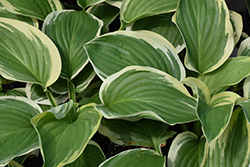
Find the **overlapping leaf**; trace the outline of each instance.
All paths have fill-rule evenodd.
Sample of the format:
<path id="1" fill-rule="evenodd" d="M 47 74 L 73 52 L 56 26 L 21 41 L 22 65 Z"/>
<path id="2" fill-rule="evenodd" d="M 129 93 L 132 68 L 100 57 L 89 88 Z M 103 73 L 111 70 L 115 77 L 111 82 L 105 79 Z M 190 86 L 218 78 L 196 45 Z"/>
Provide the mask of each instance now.
<path id="1" fill-rule="evenodd" d="M 248 57 L 243 56 L 241 57 L 229 58 L 223 65 L 216 70 L 210 73 L 206 74 L 203 75 L 199 77 L 208 87 L 211 93 L 212 94 L 218 91 L 219 91 L 225 87 L 228 87 L 235 84 L 239 83 L 243 78 L 247 77 L 250 73 L 249 64 L 250 66 L 250 58 Z"/>
<path id="2" fill-rule="evenodd" d="M 202 74 L 207 73 L 213 71 L 222 65 L 227 59 L 230 55 L 233 50 L 234 44 L 233 29 L 230 21 L 228 8 L 224 0 L 180 0 L 176 13 L 173 18 L 173 20 L 179 28 L 184 38 L 185 44 L 186 44 L 187 52 L 185 59 L 185 64 L 188 69 L 195 71 Z"/>
<path id="3" fill-rule="evenodd" d="M 173 13 L 168 13 L 166 14 L 162 14 L 148 17 L 138 20 L 133 24 L 129 27 L 127 27 L 127 29 L 135 31 L 136 30 L 149 30 L 158 33 L 166 38 L 169 42 L 173 44 L 173 45 L 176 49 L 178 53 L 185 47 L 184 42 L 182 38 L 181 34 L 176 26 L 171 20 Z"/>
<path id="4" fill-rule="evenodd" d="M 78 114 L 76 121 L 72 122 L 66 117 L 62 119 L 56 119 L 54 114 L 50 112 L 45 112 L 36 116 L 32 119 L 32 123 L 34 124 L 36 128 L 39 133 L 39 139 L 42 153 L 44 161 L 44 166 L 62 166 L 71 163 L 77 159 L 81 155 L 89 140 L 94 135 L 98 128 L 101 120 L 101 115 L 94 109 L 93 104 L 89 104 L 80 108 Z"/>
<path id="5" fill-rule="evenodd" d="M 55 11 L 62 10 L 62 6 L 59 0 L 27 0 L 23 1 L 17 0 L 0 0 L 1 3 L 3 4 L 5 8 L 14 13 L 35 18 L 42 20 L 44 20 L 47 15 L 53 11 Z"/>
<path id="6" fill-rule="evenodd" d="M 0 97 L 0 151 L 0 166 L 5 165 L 13 158 L 27 153 L 38 148 L 39 148 L 39 144 L 38 135 L 29 120 L 36 115 L 42 112 L 41 108 L 35 103 L 27 98 L 21 97 L 6 96 L 4 97 Z"/>
<path id="7" fill-rule="evenodd" d="M 105 2 L 120 9 L 122 4 L 123 0 L 105 0 Z"/>
<path id="8" fill-rule="evenodd" d="M 238 109 L 234 111 L 234 112 L 227 128 L 221 136 L 216 140 L 208 144 L 207 142 L 205 145 L 205 149 L 203 161 L 201 165 L 201 167 L 213 167 L 217 166 L 238 167 L 248 167 L 250 164 L 250 139 L 249 141 L 250 135 L 250 125 L 246 119 L 242 110 Z"/>
<path id="9" fill-rule="evenodd" d="M 120 11 L 121 18 L 124 22 L 129 23 L 130 23 L 141 18 L 145 17 L 159 14 L 172 12 L 175 11 L 177 6 L 178 2 L 177 0 L 160 0 L 156 1 L 152 0 L 123 0 Z"/>
<path id="10" fill-rule="evenodd" d="M 174 47 L 164 38 L 158 34 L 148 31 L 138 31 L 134 32 L 130 31 L 119 31 L 112 33 L 106 34 L 95 39 L 85 45 L 90 61 L 92 64 L 96 73 L 97 73 L 102 80 L 113 74 L 121 70 L 127 66 L 134 65 L 147 66 L 156 68 L 166 72 L 179 80 L 185 79 L 185 70 L 180 60 Z"/>
<path id="11" fill-rule="evenodd" d="M 250 38 L 249 38 L 245 39 L 245 40 L 241 42 L 240 47 L 238 51 L 238 56 L 248 56 L 249 58 L 250 54 Z"/>
<path id="12" fill-rule="evenodd" d="M 234 38 L 234 41 L 235 45 L 236 45 L 240 38 L 242 33 L 243 28 L 243 24 L 242 17 L 241 15 L 234 11 L 230 11 L 230 20 L 233 28 L 234 34 L 233 33 Z"/>
<path id="13" fill-rule="evenodd" d="M 0 46 L 0 74 L 5 78 L 10 80 L 36 83 L 41 85 L 45 88 L 52 84 L 56 81 L 59 76 L 61 69 L 61 61 L 59 53 L 56 47 L 50 39 L 44 34 L 36 28 L 23 22 L 11 19 L 4 18 L 0 18 L 0 31 L 1 37 Z"/>
<path id="14" fill-rule="evenodd" d="M 120 153 L 108 159 L 99 165 L 99 167 L 112 167 L 110 166 L 117 167 L 141 167 L 153 167 L 151 166 L 158 167 L 165 167 L 165 157 L 160 156 L 158 153 L 152 150 L 148 149 L 141 148 L 139 149 L 128 150 Z"/>
<path id="15" fill-rule="evenodd" d="M 88 62 L 87 56 L 82 46 L 87 42 L 100 34 L 100 30 L 103 23 L 98 19 L 92 15 L 87 13 L 83 11 L 74 11 L 64 10 L 62 11 L 54 12 L 48 15 L 45 20 L 43 26 L 43 32 L 49 36 L 53 41 L 59 49 L 62 60 L 62 66 L 61 77 L 69 79 L 73 79 L 84 67 Z"/>
<path id="16" fill-rule="evenodd" d="M 196 113 L 196 106 L 197 102 L 196 99 L 189 95 L 189 94 L 185 87 L 178 80 L 163 72 L 154 68 L 137 66 L 130 66 L 111 76 L 106 79 L 103 83 L 100 89 L 100 98 L 103 104 L 101 105 L 97 105 L 96 107 L 101 114 L 106 118 L 116 118 L 139 117 L 148 118 L 165 122 L 165 123 L 172 124 L 187 122 L 197 120 Z M 133 118 L 129 118 L 130 120 Z"/>
<path id="17" fill-rule="evenodd" d="M 97 4 L 106 1 L 104 0 L 77 0 L 77 4 L 83 8 L 84 9 L 89 6 Z"/>
<path id="18" fill-rule="evenodd" d="M 181 166 L 190 167 L 200 167 L 200 165 L 202 161 L 204 152 L 205 144 L 206 141 L 204 137 L 200 139 L 194 133 L 187 131 L 178 135 L 174 140 L 171 145 L 168 155 L 168 167 L 183 167 Z"/>
<path id="19" fill-rule="evenodd" d="M 166 140 L 174 136 L 176 132 L 172 131 L 168 131 L 166 130 L 170 127 L 168 125 L 161 122 L 159 122 L 151 120 L 141 120 L 136 122 L 132 122 L 121 120 L 109 120 L 103 119 L 100 127 L 98 131 L 103 135 L 106 136 L 113 142 L 120 145 L 131 146 L 136 146 L 151 147 L 156 151 L 161 154 L 161 147 L 166 144 Z"/>

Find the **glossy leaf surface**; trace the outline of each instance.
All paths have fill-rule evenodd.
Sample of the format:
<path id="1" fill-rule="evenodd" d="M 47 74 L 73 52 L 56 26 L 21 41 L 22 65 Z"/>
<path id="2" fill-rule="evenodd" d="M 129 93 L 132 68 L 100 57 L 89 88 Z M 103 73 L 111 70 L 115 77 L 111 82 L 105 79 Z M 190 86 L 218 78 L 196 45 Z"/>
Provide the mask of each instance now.
<path id="1" fill-rule="evenodd" d="M 128 150 L 120 153 L 108 159 L 99 165 L 99 167 L 112 167 L 110 166 L 117 167 L 141 167 L 153 167 L 151 166 L 158 167 L 165 167 L 165 157 L 160 156 L 158 153 L 152 150 L 142 148 L 138 149 Z"/>
<path id="2" fill-rule="evenodd" d="M 47 15 L 53 11 L 55 11 L 62 10 L 62 6 L 59 0 L 27 0 L 23 1 L 17 0 L 0 0 L 1 3 L 10 11 L 16 14 L 18 14 L 31 17 L 41 19 L 39 20 L 44 20 Z"/>
<path id="3" fill-rule="evenodd" d="M 173 20 L 179 28 L 183 36 L 186 45 L 187 51 L 185 59 L 185 64 L 188 69 L 195 71 L 201 74 L 207 73 L 213 71 L 223 64 L 227 59 L 230 55 L 233 50 L 234 44 L 233 29 L 230 21 L 228 8 L 224 0 L 180 0 L 178 8 L 176 13 L 173 18 Z"/>
<path id="4" fill-rule="evenodd" d="M 221 136 L 216 140 L 210 143 L 206 143 L 205 147 L 205 151 L 203 161 L 201 165 L 201 167 L 209 167 L 222 166 L 233 167 L 237 166 L 242 167 L 248 167 L 250 164 L 250 157 L 249 159 L 250 151 L 250 139 L 249 141 L 250 135 L 250 125 L 246 119 L 242 110 L 238 109 L 234 111 L 234 112 L 227 128 Z"/>
<path id="5" fill-rule="evenodd" d="M 61 61 L 59 53 L 56 47 L 50 39 L 44 34 L 36 28 L 23 22 L 11 19 L 4 18 L 0 18 L 0 31 L 1 37 L 0 46 L 0 73 L 3 77 L 7 79 L 16 81 L 36 83 L 41 85 L 45 88 L 52 84 L 56 81 L 59 76 L 61 69 Z"/>
<path id="6" fill-rule="evenodd" d="M 203 158 L 204 150 L 205 143 L 206 141 L 204 137 L 200 139 L 194 133 L 187 131 L 179 134 L 174 140 L 171 145 L 168 155 L 168 167 L 179 167 L 183 166 L 188 167 L 200 167 Z"/>
<path id="7" fill-rule="evenodd" d="M 120 11 L 121 18 L 124 22 L 129 23 L 130 23 L 141 18 L 145 17 L 159 14 L 172 12 L 175 11 L 177 6 L 178 2 L 177 0 L 160 0 L 156 1 L 152 0 L 123 0 L 123 2 Z"/>
<path id="8" fill-rule="evenodd" d="M 36 131 L 30 122 L 30 119 L 36 115 L 42 112 L 41 108 L 37 104 L 26 98 L 22 97 L 4 96 L 6 97 L 0 97 L 0 142 L 0 165 L 6 165 L 9 161 L 15 157 L 23 155 L 35 149 L 39 148 L 39 144 L 38 135 Z"/>
<path id="9" fill-rule="evenodd" d="M 90 61 L 93 66 L 95 71 L 102 80 L 115 73 L 121 70 L 127 66 L 134 65 L 147 66 L 156 68 L 166 72 L 171 75 L 180 80 L 184 79 L 186 74 L 183 66 L 180 60 L 174 47 L 164 38 L 158 34 L 148 31 L 139 31 L 135 32 L 129 31 L 119 31 L 112 33 L 106 34 L 95 39 L 91 41 L 91 42 L 84 46 L 87 50 Z"/>
<path id="10" fill-rule="evenodd" d="M 84 67 L 88 62 L 87 56 L 84 50 L 83 46 L 85 43 L 99 35 L 103 23 L 98 19 L 92 15 L 87 13 L 83 11 L 74 11 L 64 10 L 62 11 L 54 12 L 48 15 L 45 20 L 43 26 L 43 32 L 49 36 L 58 48 L 62 59 L 62 66 L 61 77 L 69 79 L 73 79 Z"/>
<path id="11" fill-rule="evenodd" d="M 35 126 L 40 135 L 39 136 L 40 145 L 42 149 L 41 150 L 43 156 L 44 162 L 44 166 L 62 166 L 71 163 L 77 159 L 81 155 L 89 140 L 94 135 L 98 128 L 101 120 L 101 115 L 94 109 L 93 104 L 89 104 L 80 108 L 78 114 L 76 121 L 72 122 L 66 117 L 62 119 L 56 119 L 54 114 L 50 112 L 45 112 L 36 116 L 32 120 L 32 122 Z"/>
<path id="12" fill-rule="evenodd" d="M 148 67 L 134 66 L 130 66 L 111 76 L 104 81 L 100 89 L 100 98 L 103 104 L 101 105 L 97 105 L 96 107 L 101 114 L 106 118 L 116 118 L 139 117 L 148 118 L 161 121 L 169 124 L 173 124 L 193 121 L 197 119 L 195 111 L 196 111 L 196 99 L 189 95 L 189 94 L 185 87 L 178 80 L 163 72 L 153 68 Z M 174 100 L 178 98 L 178 101 Z"/>
<path id="13" fill-rule="evenodd" d="M 129 146 L 136 146 L 151 147 L 156 151 L 161 154 L 161 146 L 165 145 L 166 144 L 166 140 L 174 136 L 176 132 L 172 131 L 168 131 L 169 126 L 161 122 L 159 122 L 151 120 L 141 120 L 136 122 L 132 122 L 121 120 L 109 120 L 103 119 L 100 127 L 98 131 L 100 133 L 105 136 L 106 136 L 113 142 L 120 145 Z"/>

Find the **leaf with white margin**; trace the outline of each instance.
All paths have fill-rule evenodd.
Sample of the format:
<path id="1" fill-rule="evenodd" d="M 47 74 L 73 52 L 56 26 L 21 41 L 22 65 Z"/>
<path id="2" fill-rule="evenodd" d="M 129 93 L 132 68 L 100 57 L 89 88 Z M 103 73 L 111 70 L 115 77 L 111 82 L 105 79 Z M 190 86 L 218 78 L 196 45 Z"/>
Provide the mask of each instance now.
<path id="1" fill-rule="evenodd" d="M 29 82 L 26 86 L 26 94 L 28 98 L 39 104 L 46 105 L 51 105 L 51 103 L 46 94 L 43 90 L 41 86 L 34 84 L 29 84 Z M 63 103 L 64 102 L 68 99 L 68 95 L 66 94 L 62 94 L 62 95 L 54 93 L 52 93 L 52 97 L 53 96 L 56 103 L 59 104 Z"/>
<path id="2" fill-rule="evenodd" d="M 187 131 L 180 133 L 173 141 L 171 145 L 170 149 L 168 153 L 168 167 L 183 167 L 181 166 L 190 167 L 200 167 L 203 158 L 205 142 L 206 142 L 205 138 L 203 136 L 200 140 L 195 133 L 194 135 L 194 133 Z"/>
<path id="3" fill-rule="evenodd" d="M 120 16 L 123 21 L 127 23 L 130 23 L 136 20 L 146 17 L 150 16 L 155 15 L 172 12 L 175 11 L 177 6 L 178 2 L 177 0 L 156 0 L 158 1 L 152 0 L 123 0 L 123 2 L 120 11 Z"/>
<path id="4" fill-rule="evenodd" d="M 201 167 L 217 167 L 221 166 L 232 167 L 249 167 L 250 163 L 250 125 L 246 119 L 243 112 L 240 108 L 239 108 L 234 111 L 229 124 L 227 128 L 221 136 L 216 140 L 210 143 L 206 142 L 205 147 L 204 157 L 202 162 Z"/>
<path id="5" fill-rule="evenodd" d="M 152 150 L 143 148 L 138 148 L 140 149 L 134 149 L 125 151 L 118 154 L 108 159 L 99 165 L 99 167 L 123 167 L 153 167 L 151 166 L 158 167 L 165 167 L 165 157 L 160 156 L 158 153 Z"/>
<path id="6" fill-rule="evenodd" d="M 179 123 L 191 122 L 197 120 L 196 111 L 196 107 L 197 103 L 196 99 L 191 96 L 181 82 L 166 73 L 156 69 L 149 67 L 133 66 L 129 66 L 107 78 L 101 86 L 99 94 L 101 100 L 103 104 L 97 105 L 95 107 L 105 118 L 110 119 L 114 118 L 119 119 L 137 120 L 140 118 L 146 118 L 164 122 L 171 125 Z"/>
<path id="7" fill-rule="evenodd" d="M 105 0 L 106 3 L 110 5 L 114 6 L 120 9 L 122 5 L 123 1 L 124 0 Z"/>
<path id="8" fill-rule="evenodd" d="M 39 28 L 38 21 L 37 19 L 33 18 L 20 15 L 14 14 L 10 12 L 4 7 L 1 7 L 0 5 L 0 17 L 3 17 L 17 20 L 25 22 L 37 28 Z"/>
<path id="9" fill-rule="evenodd" d="M 230 11 L 232 10 L 228 11 L 230 12 L 230 20 L 233 28 L 234 34 L 233 33 L 234 39 L 234 44 L 236 45 L 240 38 L 242 33 L 243 28 L 243 24 L 242 17 L 241 15 L 234 11 Z"/>
<path id="10" fill-rule="evenodd" d="M 238 52 L 238 54 L 236 55 L 241 56 L 249 56 L 250 58 L 250 37 L 248 37 L 248 38 L 241 42 Z"/>
<path id="11" fill-rule="evenodd" d="M 219 67 L 225 62 L 232 52 L 234 47 L 234 41 L 232 24 L 231 24 L 229 16 L 229 11 L 226 4 L 224 0 L 180 0 L 176 13 L 172 19 L 179 28 L 183 36 L 186 45 L 187 51 L 185 58 L 185 64 L 187 68 L 193 71 L 197 72 L 201 74 L 207 73 L 213 71 Z"/>
<path id="12" fill-rule="evenodd" d="M 8 96 L 16 96 L 27 97 L 26 94 L 25 88 L 15 88 L 10 90 L 5 94 Z"/>
<path id="13" fill-rule="evenodd" d="M 149 30 L 157 33 L 163 36 L 164 37 L 174 46 L 178 53 L 182 51 L 185 47 L 184 40 L 183 42 L 182 36 L 176 25 L 171 21 L 171 19 L 174 13 L 165 13 L 167 14 L 162 14 L 148 17 L 138 20 L 131 25 L 126 28 L 126 30 L 130 30 L 134 31 L 139 30 Z"/>
<path id="14" fill-rule="evenodd" d="M 221 93 L 214 95 L 211 99 L 211 100 L 210 104 L 206 104 L 201 98 L 198 102 L 197 114 L 200 121 L 202 125 L 202 130 L 206 138 L 208 143 L 213 142 L 211 141 L 215 140 L 221 136 L 227 127 L 231 118 L 236 99 L 241 97 L 239 95 L 233 92 L 221 92 Z"/>
<path id="15" fill-rule="evenodd" d="M 0 1 L 4 6 L 6 9 L 13 13 L 39 19 L 42 20 L 44 20 L 47 15 L 53 11 L 57 11 L 62 10 L 62 6 L 60 2 L 60 0 L 27 0 L 23 1 L 17 0 L 0 0 Z"/>
<path id="16" fill-rule="evenodd" d="M 19 156 L 26 154 L 35 149 L 39 148 L 39 144 L 38 135 L 36 131 L 30 122 L 30 119 L 36 115 L 43 112 L 37 104 L 30 100 L 26 98 L 22 97 L 5 96 L 0 98 L 0 151 L 0 166 L 5 165 L 13 158 Z"/>
<path id="17" fill-rule="evenodd" d="M 101 3 L 105 1 L 106 0 L 77 0 L 77 4 L 83 8 L 84 9 L 89 6 L 95 5 Z"/>
<path id="18" fill-rule="evenodd" d="M 73 101 L 71 100 L 66 103 L 63 103 L 63 104 L 56 107 L 54 107 L 46 111 L 46 112 L 50 112 L 54 114 L 56 119 L 63 119 L 68 113 L 72 108 L 73 106 Z"/>
<path id="19" fill-rule="evenodd" d="M 99 35 L 101 28 L 103 24 L 101 20 L 100 20 L 94 16 L 83 11 L 64 10 L 60 11 L 53 12 L 48 15 L 44 21 L 42 29 L 44 33 L 50 37 L 57 47 L 60 53 L 62 61 L 62 66 L 61 77 L 66 78 L 71 80 L 86 66 L 88 62 L 88 58 L 83 47 L 84 44 Z"/>
<path id="20" fill-rule="evenodd" d="M 243 79 L 249 75 L 250 75 L 250 68 L 249 70 L 250 62 L 250 57 L 241 56 L 239 57 L 229 58 L 223 65 L 216 70 L 210 73 L 205 74 L 199 77 L 199 79 L 203 81 L 208 87 L 210 91 L 211 94 L 224 87 L 228 87 L 230 86 L 238 83 Z"/>
<path id="21" fill-rule="evenodd" d="M 39 140 L 41 148 L 41 152 L 43 157 L 44 163 L 44 167 L 51 166 L 55 166 L 60 167 L 73 162 L 81 155 L 87 144 L 91 138 L 96 132 L 98 128 L 101 121 L 102 116 L 94 109 L 94 103 L 79 107 L 78 115 L 75 121 L 71 122 L 68 117 L 61 119 L 56 119 L 54 114 L 50 112 L 45 112 L 38 115 L 33 118 L 32 122 L 36 128 L 39 134 Z"/>
<path id="22" fill-rule="evenodd" d="M 82 156 L 79 156 L 77 160 L 72 163 L 65 166 L 66 167 L 96 167 L 102 163 L 102 162 L 106 160 L 105 156 L 100 147 L 97 143 L 91 140 L 90 140 L 88 144 L 81 155 Z"/>
<path id="23" fill-rule="evenodd" d="M 149 31 L 119 31 L 111 33 L 105 34 L 93 40 L 85 45 L 83 46 L 86 48 L 88 56 L 93 67 L 98 76 L 103 80 L 109 76 L 119 71 L 128 66 L 135 65 L 146 66 L 153 67 L 166 72 L 171 75 L 180 80 L 184 79 L 186 75 L 184 67 L 178 56 L 177 52 L 170 42 L 160 35 L 156 33 Z"/>
<path id="24" fill-rule="evenodd" d="M 162 146 L 166 145 L 166 140 L 172 137 L 176 134 L 176 132 L 168 130 L 169 127 L 170 126 L 164 123 L 152 120 L 148 120 L 144 119 L 134 122 L 127 121 L 123 120 L 118 120 L 116 119 L 112 120 L 102 119 L 101 125 L 100 126 L 98 130 L 99 133 L 107 137 L 114 143 L 125 146 L 132 146 L 151 147 L 157 152 L 161 155 L 162 155 L 161 148 Z"/>
<path id="25" fill-rule="evenodd" d="M 36 83 L 44 87 L 44 89 L 52 84 L 56 81 L 60 74 L 61 68 L 61 59 L 58 50 L 54 44 L 46 35 L 36 28 L 26 23 L 17 20 L 5 18 L 0 18 L 0 32 L 1 36 L 0 47 L 0 73 L 3 77 L 7 79 L 16 81 Z"/>

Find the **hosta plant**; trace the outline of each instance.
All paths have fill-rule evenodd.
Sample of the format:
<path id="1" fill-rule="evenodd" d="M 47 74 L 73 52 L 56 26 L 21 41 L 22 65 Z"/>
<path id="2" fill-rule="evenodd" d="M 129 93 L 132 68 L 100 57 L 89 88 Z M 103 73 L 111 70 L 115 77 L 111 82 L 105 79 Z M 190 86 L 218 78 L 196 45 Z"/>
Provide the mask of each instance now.
<path id="1" fill-rule="evenodd" d="M 248 167 L 250 163 L 250 79 L 250 38 L 242 35 L 242 18 L 238 13 L 229 10 L 224 0 L 77 0 L 73 6 L 65 5 L 64 0 L 0 0 L 0 77 L 1 86 L 0 109 L 0 166 L 20 166 L 28 155 L 42 155 L 43 167 L 58 167 L 62 166 L 77 167 L 150 167 L 154 166 L 185 167 Z M 92 138 L 96 132 L 106 136 L 113 142 L 122 146 L 136 146 L 106 159 L 101 147 Z M 23 83 L 25 87 L 4 90 L 8 83 Z M 161 150 L 167 147 L 167 153 Z M 114 26 L 118 21 L 120 27 Z M 233 50 L 236 56 L 232 57 Z"/>

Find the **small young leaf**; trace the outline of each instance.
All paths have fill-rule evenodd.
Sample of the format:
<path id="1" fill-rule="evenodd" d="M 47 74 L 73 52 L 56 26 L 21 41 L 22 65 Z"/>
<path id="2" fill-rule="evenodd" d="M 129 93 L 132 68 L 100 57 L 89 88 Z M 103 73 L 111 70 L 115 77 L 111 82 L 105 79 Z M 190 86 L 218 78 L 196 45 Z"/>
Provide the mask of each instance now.
<path id="1" fill-rule="evenodd" d="M 234 37 L 234 44 L 236 45 L 240 38 L 242 33 L 243 28 L 243 24 L 242 17 L 241 15 L 234 11 L 230 11 L 230 20 L 233 28 L 234 34 L 233 33 Z"/>
<path id="2" fill-rule="evenodd" d="M 241 42 L 240 47 L 238 51 L 238 56 L 246 56 L 250 57 L 250 38 L 249 38 L 245 39 L 245 40 Z"/>

